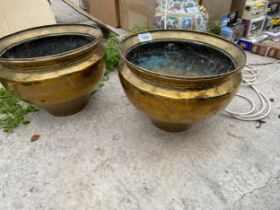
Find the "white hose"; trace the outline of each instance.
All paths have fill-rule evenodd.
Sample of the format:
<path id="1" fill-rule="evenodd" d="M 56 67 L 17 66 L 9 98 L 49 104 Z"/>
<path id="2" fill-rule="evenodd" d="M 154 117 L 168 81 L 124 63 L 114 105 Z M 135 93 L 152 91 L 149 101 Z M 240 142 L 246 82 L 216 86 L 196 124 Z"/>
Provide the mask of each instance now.
<path id="1" fill-rule="evenodd" d="M 246 96 L 239 94 L 236 96 L 245 100 L 249 103 L 251 107 L 249 111 L 245 112 L 235 112 L 228 109 L 225 110 L 226 113 L 231 116 L 237 119 L 245 121 L 254 121 L 263 120 L 267 118 L 270 114 L 272 110 L 272 105 L 270 101 L 267 96 L 256 87 L 256 85 L 258 85 L 263 84 L 275 78 L 280 75 L 279 72 L 280 68 L 274 69 L 273 70 L 275 71 L 271 76 L 266 79 L 261 81 L 257 81 L 258 78 L 261 72 L 262 71 L 271 69 L 271 67 L 278 66 L 280 67 L 280 62 L 279 60 L 272 63 L 252 64 L 247 64 L 244 69 L 243 72 L 243 85 L 249 86 L 256 94 L 258 97 L 260 101 L 260 106 L 257 106 L 255 101 L 251 99 Z M 263 66 L 260 68 L 256 68 L 256 66 Z"/>

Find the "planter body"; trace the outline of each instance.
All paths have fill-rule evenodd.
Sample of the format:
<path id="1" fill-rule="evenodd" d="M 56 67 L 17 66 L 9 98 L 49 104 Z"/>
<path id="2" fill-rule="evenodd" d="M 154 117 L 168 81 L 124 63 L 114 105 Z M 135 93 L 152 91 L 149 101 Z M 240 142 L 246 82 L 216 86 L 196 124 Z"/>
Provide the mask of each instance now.
<path id="1" fill-rule="evenodd" d="M 177 132 L 185 130 L 192 124 L 206 120 L 214 116 L 225 108 L 231 101 L 239 89 L 241 83 L 242 77 L 241 71 L 246 62 L 246 55 L 238 46 L 233 43 L 212 35 L 198 32 L 174 31 L 150 31 L 153 41 L 171 40 L 190 41 L 199 42 L 217 49 L 225 53 L 232 58 L 236 68 L 228 73 L 206 77 L 188 78 L 186 77 L 160 74 L 142 68 L 130 62 L 126 57 L 128 51 L 136 46 L 143 44 L 139 40 L 138 35 L 134 35 L 124 40 L 120 46 L 120 50 L 122 57 L 122 61 L 119 67 L 119 77 L 127 96 L 134 106 L 147 115 L 157 127 L 170 132 Z"/>
<path id="2" fill-rule="evenodd" d="M 52 25 L 32 29 L 20 32 L 6 37 L 0 40 L 0 75 L 1 82 L 5 88 L 13 93 L 23 100 L 36 106 L 45 109 L 51 114 L 57 116 L 65 116 L 77 113 L 86 106 L 92 93 L 102 79 L 104 74 L 104 63 L 105 49 L 101 42 L 103 38 L 101 31 L 97 28 L 85 25 Z M 95 38 L 93 41 L 86 45 L 63 53 L 43 57 L 25 58 L 19 58 L 13 59 L 1 57 L 6 50 L 19 43 L 29 40 L 38 39 L 38 37 L 60 36 L 65 35 L 83 35 Z"/>

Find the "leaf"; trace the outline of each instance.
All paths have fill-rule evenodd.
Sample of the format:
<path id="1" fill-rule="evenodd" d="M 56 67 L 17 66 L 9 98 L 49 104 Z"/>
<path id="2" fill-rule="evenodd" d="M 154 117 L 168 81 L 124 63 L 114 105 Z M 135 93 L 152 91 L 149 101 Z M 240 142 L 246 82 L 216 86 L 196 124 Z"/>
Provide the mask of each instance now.
<path id="1" fill-rule="evenodd" d="M 212 24 L 209 28 L 209 33 L 219 36 L 220 36 L 221 32 L 221 25 L 219 23 L 216 23 Z"/>
<path id="2" fill-rule="evenodd" d="M 34 142 L 39 140 L 40 139 L 40 135 L 33 135 L 31 138 L 31 142 Z"/>

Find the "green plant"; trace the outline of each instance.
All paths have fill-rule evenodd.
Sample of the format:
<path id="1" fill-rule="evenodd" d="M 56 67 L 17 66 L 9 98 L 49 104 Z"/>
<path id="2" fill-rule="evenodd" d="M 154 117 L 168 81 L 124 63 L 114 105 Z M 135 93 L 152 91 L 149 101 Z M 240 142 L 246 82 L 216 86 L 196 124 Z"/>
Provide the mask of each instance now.
<path id="1" fill-rule="evenodd" d="M 20 101 L 17 97 L 13 95 L 8 91 L 3 88 L 0 88 L 0 126 L 3 128 L 4 132 L 8 132 L 9 133 L 11 132 L 17 127 L 21 124 L 26 125 L 30 123 L 26 118 L 28 114 L 34 112 L 38 111 L 37 109 L 30 105 Z"/>
<path id="2" fill-rule="evenodd" d="M 117 35 L 112 33 L 111 33 L 106 43 L 105 42 L 106 47 L 105 64 L 106 69 L 105 70 L 103 81 L 101 82 L 93 93 L 93 95 L 99 91 L 105 84 L 103 83 L 109 80 L 109 74 L 116 69 L 119 63 L 120 59 L 120 55 L 118 49 L 119 43 L 119 39 Z"/>
<path id="3" fill-rule="evenodd" d="M 119 63 L 120 57 L 120 55 L 118 49 L 119 44 L 119 40 L 118 36 L 114 34 L 110 34 L 106 44 L 106 57 L 105 61 L 106 65 L 106 70 L 105 77 L 107 77 L 111 71 L 115 70 Z"/>
<path id="4" fill-rule="evenodd" d="M 115 34 L 111 33 L 113 34 L 110 34 L 108 39 L 106 43 L 105 42 L 106 48 L 106 52 L 105 61 L 106 69 L 103 81 L 99 84 L 97 88 L 93 93 L 94 95 L 99 90 L 105 85 L 104 82 L 108 81 L 109 77 L 109 74 L 116 69 L 119 64 L 120 59 L 121 57 L 118 49 L 120 41 L 119 37 Z M 129 30 L 129 34 L 139 33 L 142 32 L 147 31 L 151 29 L 150 27 L 144 24 L 145 25 L 137 25 L 133 27 L 133 28 Z"/>
<path id="5" fill-rule="evenodd" d="M 151 27 L 147 26 L 149 25 L 144 24 L 140 25 L 137 25 L 135 26 L 131 29 L 129 31 L 130 34 L 139 33 L 151 30 Z"/>
<path id="6" fill-rule="evenodd" d="M 107 79 L 109 78 L 107 78 L 110 73 L 111 72 L 115 70 L 119 63 L 120 59 L 120 55 L 118 50 L 119 44 L 120 41 L 118 36 L 114 34 L 110 34 L 106 45 L 106 69 L 105 78 Z M 129 30 L 129 34 L 139 33 L 142 32 L 149 30 L 150 30 L 150 27 L 144 24 L 145 25 L 137 25 L 133 27 L 133 28 Z"/>
<path id="7" fill-rule="evenodd" d="M 220 36 L 221 32 L 221 26 L 217 24 L 214 24 L 211 26 L 210 27 L 209 33 L 219 36 Z"/>

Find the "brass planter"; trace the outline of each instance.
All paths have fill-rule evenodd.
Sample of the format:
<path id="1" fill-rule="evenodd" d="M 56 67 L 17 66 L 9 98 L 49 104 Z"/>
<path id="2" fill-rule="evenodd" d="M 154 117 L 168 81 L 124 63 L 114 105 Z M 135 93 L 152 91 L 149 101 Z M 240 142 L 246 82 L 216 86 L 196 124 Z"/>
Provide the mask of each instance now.
<path id="1" fill-rule="evenodd" d="M 152 40 L 141 42 L 137 33 L 131 36 L 122 41 L 120 45 L 120 52 L 122 57 L 122 61 L 119 67 L 119 76 L 124 89 L 130 101 L 140 110 L 147 114 L 154 124 L 161 129 L 171 132 L 177 132 L 185 130 L 192 124 L 206 120 L 212 117 L 225 108 L 236 94 L 241 84 L 242 76 L 241 71 L 246 62 L 246 56 L 242 49 L 233 43 L 218 37 L 210 34 L 190 31 L 178 31 L 171 30 L 167 31 L 150 31 Z M 154 49 L 158 48 L 158 52 L 161 56 L 160 51 L 171 55 L 172 51 L 168 51 L 168 47 L 182 48 L 183 44 L 187 49 L 189 45 L 193 46 L 189 50 L 182 54 L 182 58 L 174 56 L 176 59 L 183 60 L 182 65 L 192 62 L 196 68 L 197 72 L 194 70 L 191 75 L 183 71 L 172 71 L 173 67 L 167 66 L 157 69 L 147 68 L 141 64 L 137 63 L 143 53 L 149 54 L 153 54 Z M 217 57 L 221 59 L 214 63 L 219 71 L 203 66 L 203 63 L 212 64 L 208 61 Z M 196 52 L 201 61 L 193 60 L 188 60 L 188 56 L 193 57 Z M 226 65 L 227 69 L 223 70 L 222 65 Z M 211 56 L 207 59 L 207 51 Z M 195 74 L 199 71 L 199 75 Z"/>
<path id="2" fill-rule="evenodd" d="M 34 105 L 47 110 L 51 114 L 57 116 L 67 116 L 78 112 L 84 108 L 87 104 L 91 94 L 102 79 L 104 74 L 104 63 L 105 49 L 101 42 L 103 38 L 102 32 L 98 28 L 86 25 L 80 25 L 73 24 L 69 25 L 52 25 L 35 28 L 10 35 L 0 40 L 0 80 L 4 87 L 18 96 L 23 100 Z"/>

